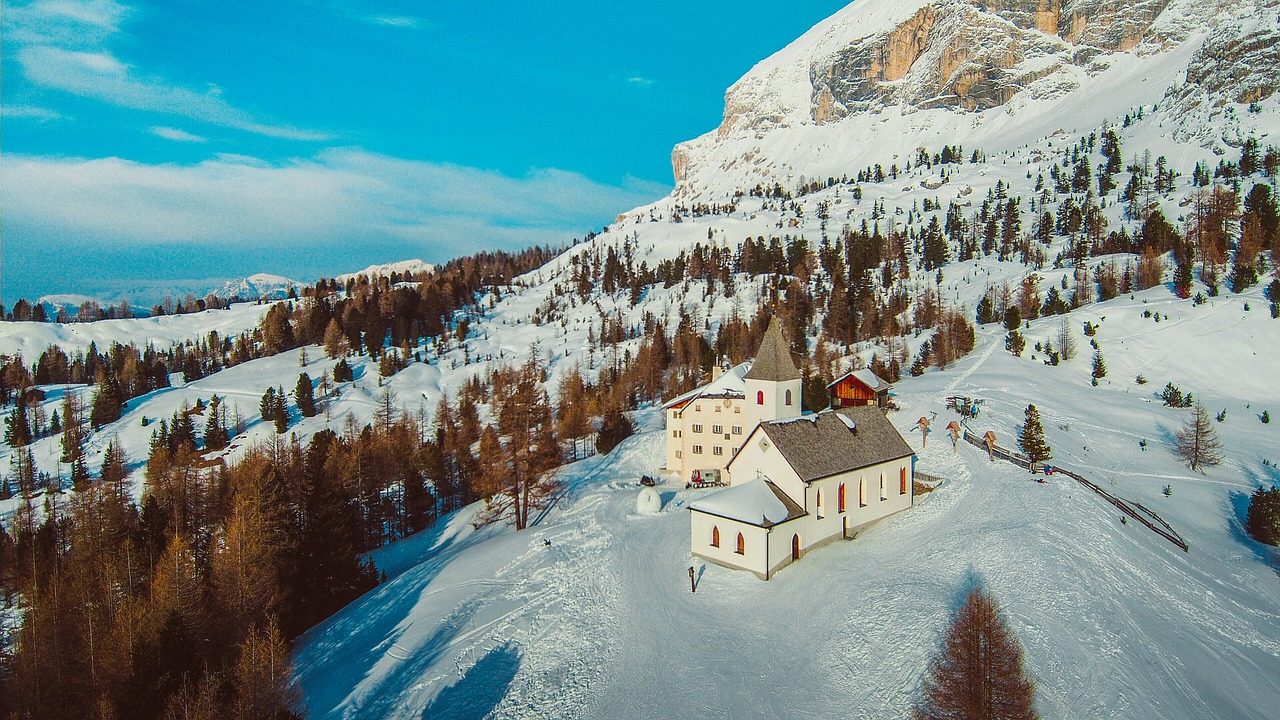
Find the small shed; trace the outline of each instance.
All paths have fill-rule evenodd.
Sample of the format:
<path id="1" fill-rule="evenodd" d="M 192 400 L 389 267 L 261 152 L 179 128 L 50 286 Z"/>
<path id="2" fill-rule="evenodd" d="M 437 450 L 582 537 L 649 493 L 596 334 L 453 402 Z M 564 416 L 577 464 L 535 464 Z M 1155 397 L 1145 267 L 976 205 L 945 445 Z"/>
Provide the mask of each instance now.
<path id="1" fill-rule="evenodd" d="M 848 407 L 877 406 L 883 409 L 888 407 L 891 384 L 881 378 L 869 369 L 864 369 L 850 371 L 827 386 L 831 408 L 836 409 Z"/>

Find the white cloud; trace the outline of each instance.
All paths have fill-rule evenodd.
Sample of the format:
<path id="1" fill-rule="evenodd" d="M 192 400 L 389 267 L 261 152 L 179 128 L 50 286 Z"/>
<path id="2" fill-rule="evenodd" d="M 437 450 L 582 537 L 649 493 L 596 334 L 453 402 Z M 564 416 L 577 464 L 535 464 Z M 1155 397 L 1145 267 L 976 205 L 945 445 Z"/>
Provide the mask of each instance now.
<path id="1" fill-rule="evenodd" d="M 150 132 L 155 135 L 162 138 L 178 142 L 186 142 L 201 143 L 206 142 L 206 138 L 188 132 L 180 129 L 162 126 L 150 127 Z"/>
<path id="2" fill-rule="evenodd" d="M 79 238 L 111 247 L 160 246 L 175 243 L 228 247 L 324 247 L 370 239 L 401 242 L 405 253 L 448 257 L 475 247 L 518 247 L 562 241 L 666 193 L 667 187 L 630 179 L 624 188 L 598 183 L 577 173 L 554 169 L 534 170 L 521 177 L 448 164 L 404 160 L 354 149 L 333 149 L 314 156 L 275 163 L 236 156 L 222 156 L 191 165 L 151 165 L 118 158 L 70 159 L 5 154 L 2 159 L 7 232 L 51 238 Z"/>
<path id="3" fill-rule="evenodd" d="M 126 108 L 176 114 L 221 126 L 276 138 L 310 141 L 330 140 L 331 135 L 314 131 L 267 123 L 223 100 L 219 91 L 203 93 L 170 84 L 159 78 L 143 76 L 108 52 L 89 52 L 39 45 L 20 48 L 16 56 L 27 78 L 37 85 L 95 99 Z"/>
<path id="4" fill-rule="evenodd" d="M 16 106 L 5 106 L 0 109 L 0 117 L 29 119 L 41 122 L 64 119 L 64 117 L 61 113 L 44 107 L 23 105 Z"/>
<path id="5" fill-rule="evenodd" d="M 37 44 L 52 44 L 64 47 L 89 47 L 101 44 L 106 38 L 118 32 L 120 24 L 130 13 L 131 9 L 112 0 L 38 0 L 22 5 L 6 4 L 3 26 L 7 40 L 20 45 Z"/>
<path id="6" fill-rule="evenodd" d="M 372 24 L 393 27 L 411 29 L 418 29 L 424 25 L 421 18 L 409 16 L 395 16 L 369 15 L 364 17 L 364 20 Z"/>
<path id="7" fill-rule="evenodd" d="M 207 92 L 199 92 L 147 74 L 119 59 L 104 45 L 120 31 L 120 24 L 132 12 L 131 8 L 110 0 L 37 0 L 27 4 L 5 9 L 4 24 L 5 39 L 17 47 L 15 57 L 28 80 L 40 87 L 64 92 L 135 110 L 175 114 L 216 125 L 270 137 L 306 141 L 319 141 L 333 138 L 331 134 L 275 123 L 234 106 L 223 99 L 221 89 L 211 83 Z"/>
<path id="8" fill-rule="evenodd" d="M 654 80 L 640 76 L 627 77 L 627 82 L 630 84 L 646 87 L 654 84 Z"/>

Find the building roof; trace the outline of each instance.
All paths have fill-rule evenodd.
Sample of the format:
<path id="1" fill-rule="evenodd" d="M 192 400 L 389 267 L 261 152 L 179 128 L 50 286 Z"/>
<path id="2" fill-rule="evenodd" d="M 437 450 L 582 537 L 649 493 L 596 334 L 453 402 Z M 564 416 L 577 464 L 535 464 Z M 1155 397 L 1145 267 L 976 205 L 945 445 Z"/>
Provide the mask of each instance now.
<path id="1" fill-rule="evenodd" d="M 663 406 L 664 410 L 682 406 L 693 400 L 701 398 L 713 399 L 732 398 L 740 399 L 745 397 L 745 388 L 744 377 L 747 373 L 750 363 L 742 363 L 727 370 L 712 382 L 685 393 L 670 401 Z"/>
<path id="2" fill-rule="evenodd" d="M 878 407 L 871 406 L 846 408 L 764 423 L 759 427 L 800 477 L 805 482 L 913 455 L 911 448 Z"/>
<path id="3" fill-rule="evenodd" d="M 874 391 L 888 390 L 891 386 L 889 382 L 881 378 L 869 369 L 864 368 L 853 370 L 841 376 L 827 386 L 827 388 L 833 387 L 850 378 L 854 378 Z"/>
<path id="4" fill-rule="evenodd" d="M 774 317 L 767 328 L 750 370 L 746 375 L 746 379 L 778 382 L 800 380 L 801 375 L 793 360 L 778 319 Z"/>
<path id="5" fill-rule="evenodd" d="M 690 509 L 696 511 L 765 528 L 780 524 L 804 516 L 806 511 L 767 478 L 759 477 L 741 484 L 736 484 L 690 503 Z"/>

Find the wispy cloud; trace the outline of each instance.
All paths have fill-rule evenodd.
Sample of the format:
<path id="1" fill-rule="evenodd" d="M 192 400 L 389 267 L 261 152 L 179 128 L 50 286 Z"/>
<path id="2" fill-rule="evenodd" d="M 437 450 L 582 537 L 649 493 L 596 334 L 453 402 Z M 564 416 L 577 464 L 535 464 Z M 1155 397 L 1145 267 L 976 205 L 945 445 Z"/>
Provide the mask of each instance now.
<path id="1" fill-rule="evenodd" d="M 423 29 L 430 27 L 430 23 L 426 23 L 423 19 L 411 16 L 396 16 L 374 15 L 368 15 L 363 18 L 365 22 L 377 25 L 409 29 Z"/>
<path id="2" fill-rule="evenodd" d="M 220 91 L 204 93 L 169 83 L 160 78 L 143 75 L 108 52 L 87 52 L 42 45 L 21 48 L 16 55 L 26 77 L 34 83 L 45 88 L 58 90 L 127 108 L 176 114 L 216 125 L 276 138 L 307 141 L 320 141 L 333 138 L 330 134 L 266 122 L 222 99 Z"/>
<path id="3" fill-rule="evenodd" d="M 654 80 L 640 76 L 634 76 L 627 78 L 627 83 L 638 86 L 648 87 L 654 84 Z"/>
<path id="4" fill-rule="evenodd" d="M 0 116 L 7 118 L 18 118 L 29 119 L 41 122 L 64 119 L 63 114 L 47 108 L 37 106 L 21 105 L 15 106 L 3 106 L 0 110 Z"/>
<path id="5" fill-rule="evenodd" d="M 212 84 L 206 93 L 181 86 L 146 72 L 119 59 L 103 45 L 120 32 L 120 25 L 132 11 L 129 7 L 110 0 L 37 0 L 28 4 L 6 9 L 4 24 L 6 39 L 18 47 L 14 56 L 27 79 L 41 88 L 60 91 L 130 109 L 179 115 L 211 124 L 275 138 L 305 141 L 331 140 L 332 134 L 277 123 L 237 107 L 222 98 L 221 90 Z"/>
<path id="6" fill-rule="evenodd" d="M 223 257 L 230 263 L 267 252 L 293 258 L 298 267 L 273 267 L 271 271 L 304 275 L 350 266 L 353 251 L 377 247 L 382 258 L 419 256 L 436 261 L 481 248 L 518 248 L 562 241 L 612 220 L 619 213 L 661 197 L 669 187 L 630 179 L 622 186 L 598 183 L 576 172 L 541 168 L 520 176 L 448 164 L 405 160 L 354 149 L 337 149 L 279 162 L 227 155 L 193 164 L 146 164 L 118 158 L 70 159 L 5 154 L 0 160 L 4 171 L 3 202 L 6 212 L 6 276 L 40 284 L 40 292 L 74 290 L 92 273 L 88 268 L 79 268 L 82 278 L 42 267 L 39 248 L 54 236 L 64 248 L 88 247 L 105 267 L 127 254 L 150 253 L 160 260 L 160 268 L 132 269 L 137 275 L 164 273 L 163 277 L 189 277 L 193 270 L 172 259 L 180 246 Z M 249 273 L 264 267 L 228 268 L 223 273 Z"/>
<path id="7" fill-rule="evenodd" d="M 159 137 L 173 141 L 182 142 L 202 143 L 208 141 L 204 137 L 190 133 L 180 129 L 162 126 L 150 127 L 150 132 Z"/>
<path id="8" fill-rule="evenodd" d="M 48 44 L 72 48 L 95 47 L 119 31 L 120 24 L 130 14 L 131 9 L 112 0 L 36 0 L 25 4 L 6 3 L 3 25 L 7 41 L 18 45 Z"/>

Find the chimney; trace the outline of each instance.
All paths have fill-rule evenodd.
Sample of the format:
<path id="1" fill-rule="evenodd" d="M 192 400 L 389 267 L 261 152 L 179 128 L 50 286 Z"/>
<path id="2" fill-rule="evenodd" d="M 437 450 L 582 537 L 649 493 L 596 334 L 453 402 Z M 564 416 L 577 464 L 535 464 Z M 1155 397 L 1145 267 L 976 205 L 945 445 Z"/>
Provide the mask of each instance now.
<path id="1" fill-rule="evenodd" d="M 711 381 L 713 382 L 717 380 L 727 369 L 718 365 L 714 365 L 711 369 Z"/>

